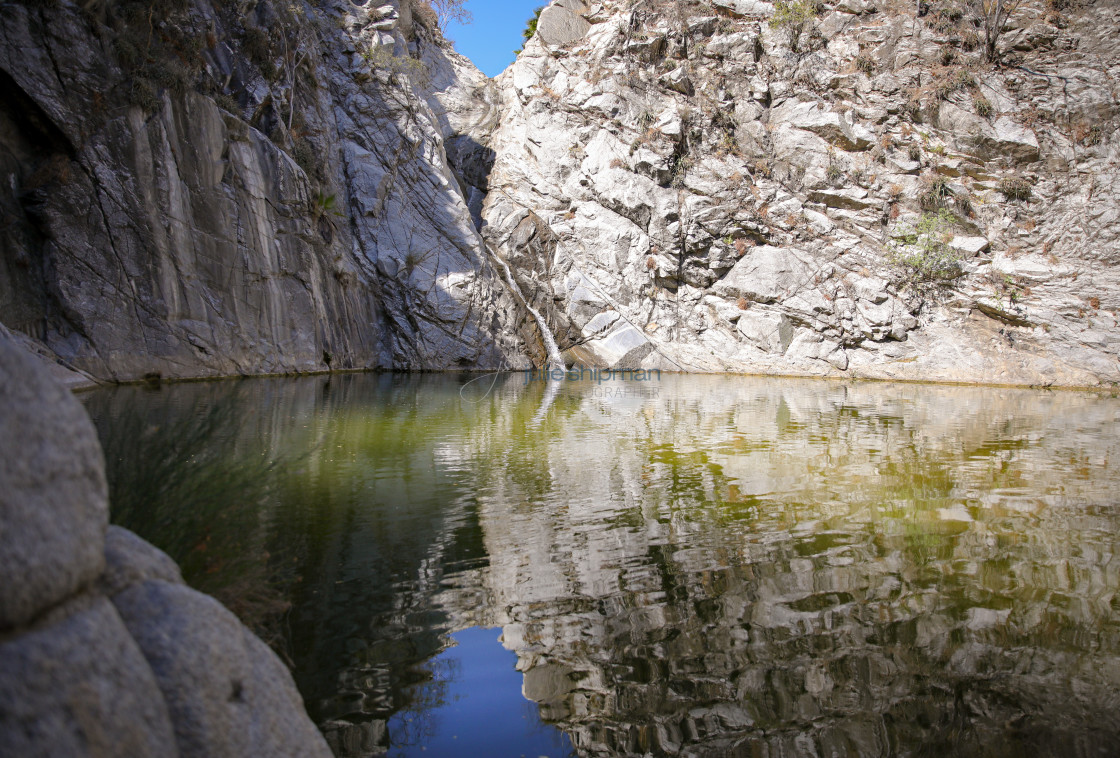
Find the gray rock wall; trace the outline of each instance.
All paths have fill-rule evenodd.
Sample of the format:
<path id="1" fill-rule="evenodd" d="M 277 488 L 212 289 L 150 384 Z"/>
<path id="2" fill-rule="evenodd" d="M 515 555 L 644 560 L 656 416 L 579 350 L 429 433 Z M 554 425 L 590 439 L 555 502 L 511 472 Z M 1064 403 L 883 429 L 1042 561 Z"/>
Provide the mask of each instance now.
<path id="1" fill-rule="evenodd" d="M 0 336 L 0 562 L 4 579 L 0 592 L 0 745 L 5 755 L 74 757 L 275 756 L 330 756 L 329 748 L 303 709 L 303 703 L 284 664 L 220 603 L 185 586 L 175 563 L 165 554 L 124 529 L 108 526 L 107 492 L 101 451 L 91 422 L 78 401 L 51 377 L 47 365 L 6 336 Z"/>
<path id="2" fill-rule="evenodd" d="M 492 265 L 468 210 L 472 186 L 456 177 L 445 146 L 467 166 L 472 151 L 461 142 L 481 137 L 466 114 L 489 107 L 467 76 L 484 77 L 446 48 L 398 2 L 359 4 L 339 1 L 311 5 L 255 2 L 240 10 L 209 2 L 158 4 L 150 16 L 144 4 L 6 3 L 0 10 L 0 169 L 6 179 L 0 198 L 0 322 L 39 340 L 71 366 L 103 379 L 278 373 L 349 368 L 441 369 L 524 365 L 521 330 L 533 330 Z"/>
<path id="3" fill-rule="evenodd" d="M 594 4 L 554 3 L 540 16 L 542 29 L 498 81 L 502 120 L 490 143 L 497 156 L 483 213 L 486 236 L 547 316 L 569 358 L 611 366 L 1024 384 L 1091 385 L 1120 381 L 1119 270 L 1120 235 L 1116 73 L 1120 60 L 1109 36 L 1120 12 L 1114 3 L 1090 2 L 1058 12 L 1036 1 L 1022 4 L 1000 40 L 1001 65 L 985 63 L 967 18 L 913 17 L 913 6 L 868 2 L 827 2 L 796 39 L 787 27 L 770 25 L 771 3 L 673 0 L 637 4 L 609 1 Z M 941 281 L 917 282 L 900 259 L 914 254 L 903 237 L 940 209 L 952 216 L 931 239 L 957 261 Z"/>

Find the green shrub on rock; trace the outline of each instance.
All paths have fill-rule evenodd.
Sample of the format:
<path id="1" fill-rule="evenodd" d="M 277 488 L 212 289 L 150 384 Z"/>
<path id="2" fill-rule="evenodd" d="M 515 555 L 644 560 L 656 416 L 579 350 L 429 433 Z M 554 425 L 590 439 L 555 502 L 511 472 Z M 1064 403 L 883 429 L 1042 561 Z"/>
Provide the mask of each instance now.
<path id="1" fill-rule="evenodd" d="M 769 22 L 771 28 L 785 30 L 789 36 L 791 49 L 796 53 L 800 39 L 805 28 L 818 14 L 817 4 L 815 0 L 776 0 L 774 5 L 775 11 Z"/>
<path id="2" fill-rule="evenodd" d="M 888 259 L 899 271 L 904 284 L 917 285 L 934 283 L 943 284 L 959 278 L 963 272 L 960 264 L 963 259 L 960 252 L 949 246 L 948 242 L 952 238 L 953 216 L 949 211 L 943 209 L 933 213 L 924 213 L 915 228 L 903 229 L 888 246 Z"/>

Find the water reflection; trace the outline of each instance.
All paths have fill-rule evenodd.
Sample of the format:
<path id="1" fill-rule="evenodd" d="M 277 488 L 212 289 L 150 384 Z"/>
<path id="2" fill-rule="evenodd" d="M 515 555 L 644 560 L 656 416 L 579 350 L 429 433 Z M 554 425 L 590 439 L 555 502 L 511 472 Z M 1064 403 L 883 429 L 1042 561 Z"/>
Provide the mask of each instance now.
<path id="1" fill-rule="evenodd" d="M 249 485 L 182 498 L 166 492 L 113 515 L 184 560 L 194 582 L 236 585 L 248 561 L 290 608 L 278 624 L 301 690 L 339 755 L 415 754 L 442 736 L 404 727 L 446 707 L 448 685 L 471 688 L 472 676 L 441 669 L 454 633 L 472 627 L 500 627 L 503 647 L 515 654 L 523 695 L 585 755 L 1115 755 L 1120 747 L 1120 513 L 1117 502 L 1120 401 L 1090 394 L 667 375 L 655 385 L 524 384 L 522 376 L 501 377 L 487 395 L 459 391 L 470 377 L 382 375 L 187 385 L 152 392 L 132 387 L 88 395 L 87 402 L 106 443 L 116 490 L 139 486 L 122 472 L 147 470 L 155 435 L 139 448 L 112 442 L 138 413 L 145 428 L 180 429 L 217 408 L 222 419 L 206 444 L 229 471 L 250 471 Z M 239 564 L 191 563 L 200 540 L 208 553 L 239 555 Z M 228 481 L 197 470 L 186 481 Z"/>

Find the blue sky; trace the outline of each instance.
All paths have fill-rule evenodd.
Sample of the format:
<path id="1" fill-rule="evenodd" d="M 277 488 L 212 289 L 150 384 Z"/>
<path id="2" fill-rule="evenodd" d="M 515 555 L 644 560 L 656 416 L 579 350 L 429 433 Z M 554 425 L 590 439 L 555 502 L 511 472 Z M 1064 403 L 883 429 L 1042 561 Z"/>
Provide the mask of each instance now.
<path id="1" fill-rule="evenodd" d="M 523 46 L 522 32 L 536 7 L 547 4 L 548 0 L 468 0 L 465 4 L 473 16 L 473 23 L 465 27 L 454 23 L 449 25 L 447 36 L 454 40 L 456 50 L 473 61 L 478 68 L 491 78 L 502 72 L 515 58 L 513 51 Z"/>

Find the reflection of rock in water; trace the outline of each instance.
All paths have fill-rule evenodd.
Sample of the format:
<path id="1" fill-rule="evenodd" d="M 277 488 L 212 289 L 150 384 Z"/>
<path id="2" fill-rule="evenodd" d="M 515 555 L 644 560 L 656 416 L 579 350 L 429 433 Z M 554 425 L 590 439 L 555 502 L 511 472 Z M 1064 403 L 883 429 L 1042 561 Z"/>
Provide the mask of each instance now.
<path id="1" fill-rule="evenodd" d="M 730 407 L 738 449 L 731 461 L 726 446 L 706 444 L 702 452 L 688 441 L 712 436 L 696 427 L 720 418 L 717 398 L 615 421 L 612 439 L 624 438 L 595 473 L 585 464 L 596 455 L 584 436 L 577 456 L 562 438 L 573 422 L 537 450 L 557 492 L 571 493 L 567 504 L 520 489 L 516 469 L 481 514 L 491 561 L 486 581 L 504 629 L 504 644 L 518 653 L 526 696 L 540 703 L 543 716 L 568 730 L 582 755 L 1108 755 L 1120 746 L 1120 630 L 1114 600 L 1120 581 L 1116 514 L 1075 504 L 1083 484 L 1045 467 L 1060 451 L 1037 443 L 1056 424 L 1093 429 L 1092 419 L 1068 418 L 1060 407 L 1033 418 L 1014 403 L 961 418 L 960 393 L 947 390 L 941 403 L 898 404 L 887 414 L 871 392 L 853 398 L 840 387 L 794 409 L 782 397 L 757 397 L 750 413 Z M 969 462 L 984 445 L 1011 437 L 1033 442 L 983 454 L 982 466 Z M 1026 481 L 1048 504 L 1014 487 Z M 654 438 L 674 451 L 642 449 Z M 759 448 L 753 471 L 742 465 Z M 820 504 L 802 496 L 814 487 Z"/>
<path id="2" fill-rule="evenodd" d="M 525 695 L 569 734 L 583 755 L 1091 755 L 1120 753 L 1120 549 L 1120 513 L 1110 505 L 1120 484 L 1120 419 L 1115 401 L 1080 395 L 946 388 L 667 376 L 653 396 L 596 393 L 597 386 L 565 383 L 554 397 L 514 376 L 466 400 L 453 379 L 374 376 L 177 388 L 174 394 L 194 410 L 209 392 L 245 392 L 228 451 L 252 458 L 268 438 L 268 457 L 297 461 L 276 469 L 269 496 L 230 506 L 216 496 L 212 508 L 236 515 L 238 528 L 215 536 L 212 547 L 252 544 L 292 603 L 289 638 L 298 686 L 338 756 L 365 758 L 419 739 L 446 677 L 433 667 L 449 633 L 469 626 L 503 626 L 504 644 L 518 655 Z M 154 508 L 149 519 L 178 524 L 171 537 L 193 546 L 195 521 Z M 386 723 L 406 713 L 416 734 L 388 733 Z"/>

